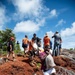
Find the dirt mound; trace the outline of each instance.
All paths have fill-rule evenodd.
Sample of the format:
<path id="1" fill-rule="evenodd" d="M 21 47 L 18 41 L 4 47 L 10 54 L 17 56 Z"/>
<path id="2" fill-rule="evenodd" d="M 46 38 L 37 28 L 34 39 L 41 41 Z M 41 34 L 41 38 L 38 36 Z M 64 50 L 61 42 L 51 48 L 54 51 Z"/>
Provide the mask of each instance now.
<path id="1" fill-rule="evenodd" d="M 56 56 L 58 57 L 54 57 L 54 60 L 57 66 L 60 66 L 65 68 L 69 70 L 71 70 L 75 72 L 75 61 L 73 61 L 73 60 L 66 57 L 60 56 Z"/>
<path id="2" fill-rule="evenodd" d="M 34 75 L 36 73 L 38 75 L 43 75 L 41 69 L 40 71 L 40 67 L 39 70 L 36 65 L 32 66 L 30 66 L 29 62 L 30 64 L 30 62 L 28 58 L 20 57 L 16 57 L 17 60 L 15 62 L 11 61 L 9 61 L 1 65 L 0 66 L 0 75 Z M 39 62 L 41 61 L 37 58 L 39 57 L 35 57 L 35 61 L 36 59 L 38 63 Z"/>
<path id="3" fill-rule="evenodd" d="M 38 64 L 41 63 L 40 59 L 36 56 L 34 59 L 35 62 L 36 60 L 36 64 L 33 66 L 30 65 L 30 61 L 31 62 L 26 56 L 25 58 L 22 56 L 16 56 L 16 61 L 13 62 L 12 60 L 8 61 L 9 62 L 4 63 L 1 65 L 0 66 L 0 75 L 36 75 L 34 74 L 39 75 L 43 75 L 41 70 L 39 66 L 39 68 L 36 66 L 40 65 Z M 57 73 L 57 75 L 75 75 L 75 61 L 66 57 L 62 56 L 56 56 L 58 57 L 53 57 L 56 64 L 56 68 L 55 66 Z"/>

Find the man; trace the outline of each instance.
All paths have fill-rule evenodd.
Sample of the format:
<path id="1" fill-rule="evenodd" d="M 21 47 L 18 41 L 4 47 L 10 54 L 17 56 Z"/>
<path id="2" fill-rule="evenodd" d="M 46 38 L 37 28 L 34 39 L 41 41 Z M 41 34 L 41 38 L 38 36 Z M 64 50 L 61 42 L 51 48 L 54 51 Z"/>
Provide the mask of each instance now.
<path id="1" fill-rule="evenodd" d="M 14 44 L 13 46 L 14 37 L 11 37 L 9 41 L 7 43 L 7 51 L 8 49 L 7 59 L 8 61 L 8 58 L 12 52 L 13 57 L 13 61 L 15 61 L 15 57 L 14 50 Z"/>
<path id="2" fill-rule="evenodd" d="M 28 53 L 28 45 L 29 41 L 27 35 L 25 35 L 25 39 L 24 37 L 22 41 L 22 46 L 24 49 L 24 56 L 25 58 L 27 51 Z"/>
<path id="3" fill-rule="evenodd" d="M 49 38 L 47 33 L 46 33 L 44 38 L 43 39 L 44 45 L 44 49 L 50 48 L 50 38 Z"/>
<path id="4" fill-rule="evenodd" d="M 56 71 L 54 67 L 56 66 L 54 62 L 54 60 L 49 50 L 48 50 L 45 52 L 47 56 L 46 55 L 45 62 L 46 68 L 44 72 L 42 73 L 45 75 L 52 75 L 50 74 L 55 75 L 56 75 Z"/>
<path id="5" fill-rule="evenodd" d="M 62 40 L 60 35 L 58 31 L 56 31 L 54 35 L 51 37 L 54 38 L 54 43 L 53 56 L 61 55 L 60 54 L 60 52 Z M 57 47 L 57 52 L 56 50 Z"/>
<path id="6" fill-rule="evenodd" d="M 35 33 L 34 33 L 32 38 L 35 43 L 36 43 L 38 47 L 41 47 L 41 39 L 37 37 Z"/>

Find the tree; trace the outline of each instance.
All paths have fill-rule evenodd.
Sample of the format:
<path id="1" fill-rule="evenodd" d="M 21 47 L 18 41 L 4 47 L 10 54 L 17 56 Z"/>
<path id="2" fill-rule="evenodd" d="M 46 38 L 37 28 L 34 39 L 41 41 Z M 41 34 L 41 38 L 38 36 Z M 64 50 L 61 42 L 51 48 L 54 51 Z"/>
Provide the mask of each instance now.
<path id="1" fill-rule="evenodd" d="M 7 29 L 0 31 L 0 44 L 2 47 L 2 49 L 3 47 L 5 51 L 5 47 L 3 46 L 7 45 L 7 43 L 10 39 L 10 37 L 14 37 L 16 40 L 15 35 L 12 31 L 11 29 Z M 14 39 L 14 43 L 15 45 L 15 41 Z"/>

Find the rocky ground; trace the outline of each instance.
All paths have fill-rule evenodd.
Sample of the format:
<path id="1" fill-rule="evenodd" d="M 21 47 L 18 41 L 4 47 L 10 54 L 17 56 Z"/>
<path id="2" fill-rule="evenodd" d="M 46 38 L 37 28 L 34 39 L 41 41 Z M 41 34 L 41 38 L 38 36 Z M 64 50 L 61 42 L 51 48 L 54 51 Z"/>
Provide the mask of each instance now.
<path id="1" fill-rule="evenodd" d="M 39 75 L 43 75 L 41 70 L 40 69 L 40 65 L 38 69 L 38 64 L 41 62 L 39 58 L 36 56 L 34 60 L 36 61 L 36 64 L 33 66 L 30 65 L 30 61 L 27 57 L 25 58 L 22 56 L 16 56 L 16 61 L 13 62 L 10 57 L 10 61 L 6 62 L 5 61 L 5 60 L 3 57 L 4 60 L 2 61 L 1 62 L 2 59 L 0 59 L 0 75 L 36 75 L 34 74 Z M 56 57 L 53 57 L 56 64 L 56 68 L 55 66 L 57 73 L 57 75 L 75 75 L 75 51 L 71 51 L 64 49 L 61 53 L 61 55 Z"/>

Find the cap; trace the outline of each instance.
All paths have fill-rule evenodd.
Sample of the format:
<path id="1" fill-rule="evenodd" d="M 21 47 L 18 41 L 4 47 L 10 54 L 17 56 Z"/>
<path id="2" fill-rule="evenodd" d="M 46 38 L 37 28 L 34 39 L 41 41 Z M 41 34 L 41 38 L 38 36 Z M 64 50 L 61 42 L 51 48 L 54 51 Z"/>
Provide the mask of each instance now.
<path id="1" fill-rule="evenodd" d="M 47 32 L 45 35 L 46 36 L 48 36 Z"/>
<path id="2" fill-rule="evenodd" d="M 14 37 L 10 37 L 11 40 L 14 40 Z"/>

